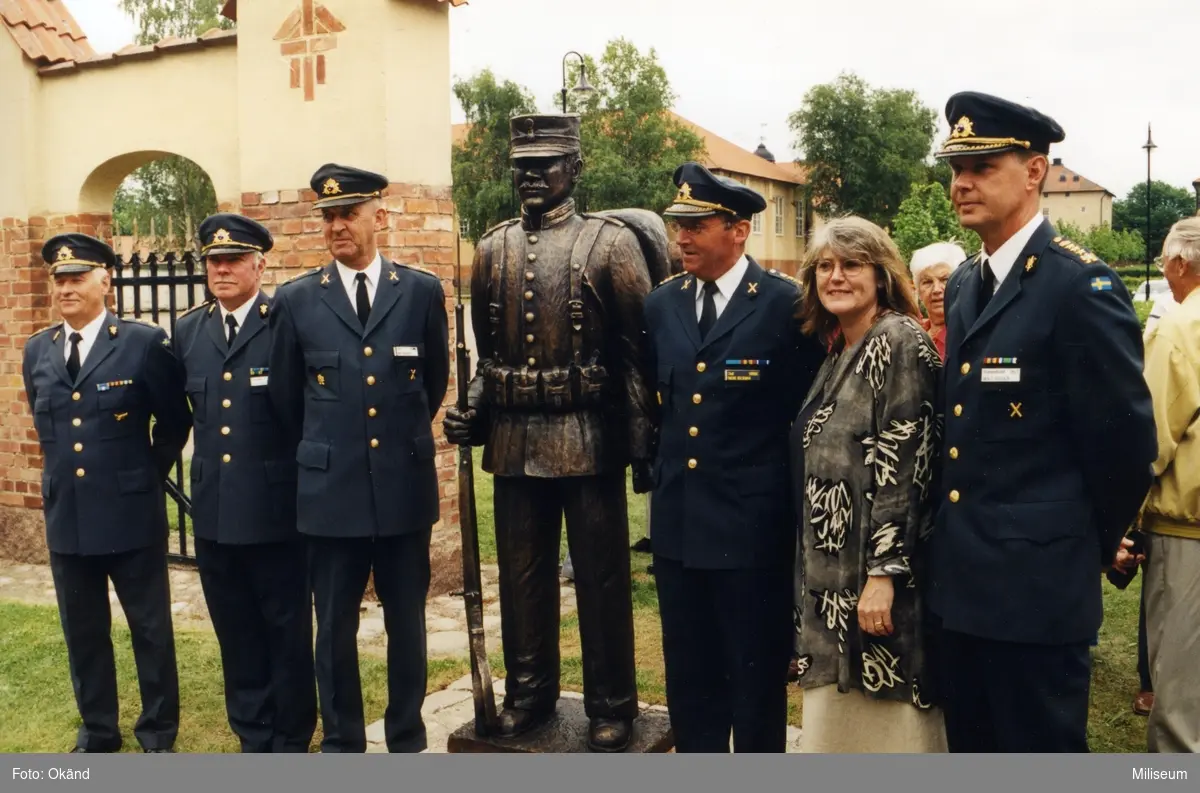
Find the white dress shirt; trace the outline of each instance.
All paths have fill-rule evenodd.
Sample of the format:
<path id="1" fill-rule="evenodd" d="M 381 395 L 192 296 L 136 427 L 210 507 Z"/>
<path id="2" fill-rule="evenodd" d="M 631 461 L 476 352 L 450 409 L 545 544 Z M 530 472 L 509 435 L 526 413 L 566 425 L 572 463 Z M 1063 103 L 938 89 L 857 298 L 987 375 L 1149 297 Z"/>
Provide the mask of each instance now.
<path id="1" fill-rule="evenodd" d="M 982 276 L 982 263 L 987 262 L 992 271 L 995 281 L 994 294 L 1012 270 L 1017 258 L 1023 250 L 1030 239 L 1043 222 L 1044 216 L 1039 212 L 1031 220 L 1004 243 L 990 257 L 984 250 L 981 257 L 981 278 Z"/>
<path id="2" fill-rule="evenodd" d="M 356 306 L 357 284 L 356 277 L 360 271 L 366 274 L 366 284 L 369 303 L 373 305 L 375 295 L 382 269 L 382 257 L 378 252 L 376 257 L 365 270 L 359 271 L 346 266 L 340 262 L 336 262 L 338 272 L 349 299 L 351 306 Z"/>
<path id="3" fill-rule="evenodd" d="M 81 367 L 107 319 L 107 311 L 102 311 L 99 316 L 80 329 L 73 328 L 70 323 L 64 320 L 64 331 L 66 335 L 64 346 L 64 360 L 69 360 L 71 348 L 70 334 L 78 332 L 82 338 L 79 344 L 79 358 Z"/>
<path id="4" fill-rule="evenodd" d="M 713 296 L 718 319 L 736 291 L 748 268 L 749 262 L 746 256 L 742 255 L 729 270 L 715 281 L 718 292 Z M 697 279 L 696 302 L 697 321 L 701 317 L 703 309 L 704 287 L 705 281 Z"/>
<path id="5" fill-rule="evenodd" d="M 225 328 L 223 332 L 227 340 L 228 338 L 228 322 L 227 318 L 231 313 L 236 321 L 239 334 L 245 324 L 246 319 L 257 296 L 256 292 L 246 301 L 240 306 L 231 312 L 225 309 L 223 305 L 220 306 L 221 316 Z"/>

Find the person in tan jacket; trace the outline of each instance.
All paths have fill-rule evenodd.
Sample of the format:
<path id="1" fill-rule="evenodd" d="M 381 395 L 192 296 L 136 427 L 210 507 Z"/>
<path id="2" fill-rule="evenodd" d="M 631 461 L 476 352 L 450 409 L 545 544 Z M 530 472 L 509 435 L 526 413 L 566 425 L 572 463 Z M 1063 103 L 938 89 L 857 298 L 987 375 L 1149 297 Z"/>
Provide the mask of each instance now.
<path id="1" fill-rule="evenodd" d="M 1196 660 L 1200 655 L 1200 217 L 1182 220 L 1174 225 L 1166 239 L 1160 265 L 1178 306 L 1165 314 L 1146 339 L 1145 376 L 1152 395 L 1159 450 L 1153 469 L 1155 478 L 1143 511 L 1143 529 L 1148 533 L 1144 585 L 1151 678 L 1156 697 L 1148 722 L 1148 749 L 1153 752 L 1200 752 L 1200 675 L 1196 671 Z"/>

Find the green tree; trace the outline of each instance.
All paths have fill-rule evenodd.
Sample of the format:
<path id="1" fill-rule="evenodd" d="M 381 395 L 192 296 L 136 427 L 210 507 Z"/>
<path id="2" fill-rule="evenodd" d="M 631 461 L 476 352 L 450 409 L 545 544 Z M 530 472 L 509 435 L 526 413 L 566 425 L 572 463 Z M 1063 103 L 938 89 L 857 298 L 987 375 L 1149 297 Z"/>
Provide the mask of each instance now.
<path id="1" fill-rule="evenodd" d="M 1107 223 L 1085 231 L 1077 225 L 1068 221 L 1060 220 L 1055 224 L 1059 234 L 1072 240 L 1089 250 L 1108 264 L 1115 267 L 1121 264 L 1135 263 L 1143 260 L 1145 247 L 1141 234 L 1137 230 L 1115 231 Z"/>
<path id="2" fill-rule="evenodd" d="M 924 181 L 938 169 L 927 164 L 935 131 L 936 112 L 922 104 L 913 91 L 873 88 L 856 75 L 844 73 L 831 83 L 815 86 L 806 93 L 800 109 L 790 115 L 789 124 L 796 137 L 795 146 L 804 152 L 815 206 L 824 216 L 851 213 L 863 216 L 882 226 L 889 226 L 912 183 Z"/>
<path id="3" fill-rule="evenodd" d="M 469 79 L 456 81 L 452 89 L 466 116 L 468 131 L 464 140 L 454 145 L 452 151 L 453 198 L 460 219 L 465 222 L 468 238 L 475 243 L 488 228 L 516 214 L 517 199 L 513 191 L 509 156 L 510 138 L 509 120 L 512 116 L 532 112 L 536 109 L 532 95 L 520 85 L 508 80 L 498 82 L 491 70 L 485 70 Z"/>
<path id="4" fill-rule="evenodd" d="M 620 38 L 609 42 L 598 63 L 590 57 L 585 58 L 595 92 L 569 95 L 568 109 L 582 114 L 581 137 L 585 166 L 575 197 L 583 209 L 593 211 L 629 207 L 660 211 L 669 205 L 676 192 L 671 178 L 679 165 L 690 160 L 702 160 L 705 148 L 702 138 L 670 112 L 676 97 L 653 48 L 643 55 L 630 41 Z"/>
<path id="5" fill-rule="evenodd" d="M 1150 226 L 1149 243 L 1151 256 L 1159 256 L 1165 236 L 1174 223 L 1195 213 L 1195 198 L 1189 191 L 1160 181 L 1153 181 L 1150 192 Z M 1113 207 L 1113 228 L 1117 231 L 1136 231 L 1145 238 L 1146 226 L 1147 192 L 1146 183 L 1140 182 L 1131 188 L 1125 199 L 1115 201 Z"/>
<path id="6" fill-rule="evenodd" d="M 940 182 L 920 183 L 915 181 L 910 187 L 909 194 L 901 203 L 892 226 L 892 236 L 906 260 L 911 259 L 912 253 L 920 248 L 935 242 L 954 242 L 961 246 L 969 256 L 980 250 L 981 244 L 977 233 L 962 227 L 944 188 Z"/>
<path id="7" fill-rule="evenodd" d="M 154 244 L 172 247 L 187 247 L 191 241 L 188 236 L 204 217 L 216 211 L 217 203 L 211 180 L 197 164 L 183 157 L 171 155 L 142 166 L 127 177 L 114 196 L 113 214 L 116 233 L 128 235 L 136 228 L 140 236 L 155 232 Z M 233 22 L 218 15 L 223 0 L 119 0 L 119 6 L 137 25 L 136 42 L 141 45 L 153 44 L 165 38 L 195 36 L 217 26 L 226 30 L 233 27 Z"/>

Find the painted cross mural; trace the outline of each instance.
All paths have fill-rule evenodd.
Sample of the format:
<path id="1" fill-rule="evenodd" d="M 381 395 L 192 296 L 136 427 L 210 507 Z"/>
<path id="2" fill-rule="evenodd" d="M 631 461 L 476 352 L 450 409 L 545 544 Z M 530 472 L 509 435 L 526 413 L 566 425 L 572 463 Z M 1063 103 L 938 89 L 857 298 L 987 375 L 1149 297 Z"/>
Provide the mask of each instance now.
<path id="1" fill-rule="evenodd" d="M 281 41 L 281 54 L 290 59 L 290 85 L 294 90 L 303 86 L 304 101 L 312 101 L 315 97 L 315 85 L 325 84 L 326 70 L 325 52 L 337 48 L 337 33 L 345 31 L 345 26 L 322 5 L 312 0 L 301 0 L 300 6 L 289 15 L 274 36 L 274 40 Z"/>

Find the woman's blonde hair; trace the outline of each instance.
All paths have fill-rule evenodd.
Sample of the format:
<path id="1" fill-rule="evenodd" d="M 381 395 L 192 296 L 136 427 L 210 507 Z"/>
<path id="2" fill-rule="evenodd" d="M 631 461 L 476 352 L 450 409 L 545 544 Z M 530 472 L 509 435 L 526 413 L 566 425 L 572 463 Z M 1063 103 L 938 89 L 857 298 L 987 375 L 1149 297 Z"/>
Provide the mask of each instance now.
<path id="1" fill-rule="evenodd" d="M 877 298 L 880 309 L 893 311 L 919 320 L 920 312 L 915 291 L 907 266 L 895 244 L 884 230 L 872 222 L 857 216 L 834 218 L 814 233 L 800 271 L 803 295 L 800 311 L 803 331 L 827 343 L 835 337 L 839 327 L 839 320 L 821 304 L 816 287 L 816 264 L 830 254 L 842 260 L 855 260 L 872 264 L 879 284 Z"/>

